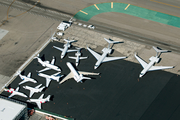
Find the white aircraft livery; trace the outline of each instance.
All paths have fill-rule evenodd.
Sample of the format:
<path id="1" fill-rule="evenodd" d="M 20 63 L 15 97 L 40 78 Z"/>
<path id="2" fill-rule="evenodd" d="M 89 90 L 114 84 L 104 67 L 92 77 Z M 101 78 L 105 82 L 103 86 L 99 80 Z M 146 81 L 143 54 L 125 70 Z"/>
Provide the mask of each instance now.
<path id="1" fill-rule="evenodd" d="M 81 82 L 82 84 L 82 80 L 85 79 L 92 79 L 88 77 L 84 77 L 83 74 L 86 75 L 99 75 L 99 73 L 84 72 L 82 71 L 76 71 L 70 62 L 68 62 L 66 63 L 68 67 L 71 71 L 60 83 L 61 84 L 67 80 L 71 78 L 74 78 L 76 82 Z"/>
<path id="2" fill-rule="evenodd" d="M 45 102 L 50 101 L 50 95 L 47 96 L 47 98 L 43 98 L 44 94 L 43 94 L 37 99 L 30 99 L 26 101 L 29 102 L 35 102 L 40 110 L 41 108 L 41 103 L 47 103 Z"/>
<path id="3" fill-rule="evenodd" d="M 76 66 L 78 66 L 79 62 L 80 59 L 87 59 L 89 57 L 80 57 L 81 55 L 80 50 L 82 49 L 80 48 L 75 48 L 77 49 L 77 53 L 75 53 L 75 55 L 76 57 L 67 56 L 72 59 L 74 59 L 76 60 Z"/>
<path id="4" fill-rule="evenodd" d="M 67 49 L 71 47 L 71 43 L 74 42 L 76 42 L 76 40 L 71 40 L 65 39 L 63 40 L 67 42 L 68 43 L 64 44 L 64 48 L 63 49 L 55 46 L 52 47 L 55 48 L 58 50 L 62 51 L 61 55 L 61 59 L 64 58 L 65 54 L 68 52 L 73 52 L 78 50 L 69 50 Z"/>
<path id="5" fill-rule="evenodd" d="M 142 66 L 144 68 L 141 72 L 139 76 L 140 77 L 142 77 L 146 72 L 151 71 L 159 70 L 166 69 L 174 68 L 174 66 L 153 66 L 154 64 L 159 62 L 160 59 L 158 55 L 159 53 L 159 55 L 164 52 L 168 52 L 168 50 L 161 50 L 153 46 L 153 47 L 157 53 L 155 57 L 153 55 L 150 59 L 149 57 L 149 61 L 150 61 L 148 65 L 146 62 L 136 55 L 136 54 L 135 52 L 135 57 Z"/>
<path id="6" fill-rule="evenodd" d="M 39 58 L 39 54 L 33 59 L 36 59 L 37 58 L 39 63 L 44 67 L 47 67 L 37 72 L 41 72 L 53 69 L 53 70 L 60 71 L 61 71 L 61 69 L 54 65 L 55 60 L 54 55 L 52 60 L 51 63 L 48 61 L 43 61 Z"/>
<path id="7" fill-rule="evenodd" d="M 20 85 L 26 82 L 30 82 L 37 83 L 37 81 L 29 77 L 31 77 L 31 71 L 27 76 L 27 77 L 23 75 L 20 74 L 20 71 L 17 72 L 17 73 L 19 76 L 23 81 L 18 84 Z"/>
<path id="8" fill-rule="evenodd" d="M 18 92 L 19 88 L 18 86 L 16 89 L 16 90 L 12 88 L 8 89 L 4 89 L 4 91 L 6 91 L 12 94 L 8 97 L 10 98 L 14 96 L 15 95 L 22 96 L 23 97 L 27 97 L 24 93 L 20 92 Z"/>
<path id="9" fill-rule="evenodd" d="M 107 54 L 111 54 L 112 50 L 110 47 L 111 42 L 112 44 L 117 43 L 119 43 L 119 41 L 112 41 L 105 38 L 104 39 L 109 43 L 108 48 L 103 48 L 102 50 L 103 54 L 101 55 L 100 55 L 92 50 L 88 47 L 87 48 L 90 53 L 97 59 L 97 62 L 95 64 L 94 69 L 97 69 L 101 63 L 115 60 L 124 59 L 128 57 L 107 57 L 106 58 Z"/>
<path id="10" fill-rule="evenodd" d="M 44 86 L 40 88 L 40 87 L 42 84 L 39 85 L 34 88 L 29 86 L 23 86 L 24 89 L 30 90 L 29 98 L 30 97 L 31 98 L 34 93 L 37 93 L 42 91 L 45 87 L 46 86 Z"/>
<path id="11" fill-rule="evenodd" d="M 57 80 L 55 81 L 59 82 L 59 79 L 64 75 L 60 75 L 60 72 L 59 72 L 57 73 L 56 73 L 52 75 L 47 75 L 42 73 L 38 73 L 38 77 L 39 76 L 46 78 L 46 87 L 48 87 L 50 82 L 52 81 L 50 80 Z"/>

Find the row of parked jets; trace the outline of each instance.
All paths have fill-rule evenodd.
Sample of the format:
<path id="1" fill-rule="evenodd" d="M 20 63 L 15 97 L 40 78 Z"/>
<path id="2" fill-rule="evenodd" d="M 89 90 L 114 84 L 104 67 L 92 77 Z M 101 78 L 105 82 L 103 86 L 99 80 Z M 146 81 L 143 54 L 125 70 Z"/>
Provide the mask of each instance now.
<path id="1" fill-rule="evenodd" d="M 77 71 L 70 62 L 68 62 L 66 63 L 71 72 L 59 82 L 59 79 L 64 75 L 60 75 L 61 70 L 58 66 L 54 65 L 55 61 L 55 60 L 54 56 L 51 62 L 47 61 L 43 61 L 39 58 L 39 54 L 33 59 L 37 59 L 40 64 L 45 68 L 39 71 L 38 72 L 38 76 L 46 78 L 46 83 L 46 87 L 48 87 L 51 81 L 51 80 L 55 80 L 61 84 L 71 78 L 75 78 L 73 79 L 77 82 L 82 82 L 83 79 L 92 79 L 89 77 L 82 76 L 85 75 L 99 75 L 99 73 L 86 72 L 82 71 Z M 159 55 L 164 52 L 168 52 L 168 50 L 161 50 L 156 47 L 153 46 L 154 49 L 157 53 L 155 57 L 153 56 L 148 60 L 151 62 L 147 63 L 144 60 L 137 56 L 136 52 L 134 56 L 142 66 L 144 68 L 141 72 L 139 76 L 140 77 L 142 77 L 146 72 L 150 71 L 166 69 L 173 68 L 173 66 L 154 66 L 154 64 L 159 62 L 160 60 Z M 107 57 L 107 55 L 112 53 L 112 48 L 111 50 L 110 44 L 114 44 L 121 43 L 118 41 L 113 41 L 109 39 L 104 38 L 109 44 L 107 48 L 103 48 L 102 50 L 103 54 L 101 55 L 87 47 L 87 49 L 97 60 L 97 62 L 95 64 L 94 69 L 96 69 L 101 65 L 99 64 L 106 62 L 111 61 L 128 58 L 126 56 L 122 57 Z M 77 48 L 74 50 L 69 50 L 67 49 L 71 47 L 71 43 L 73 42 L 77 42 L 74 40 L 70 40 L 64 39 L 65 42 L 66 40 L 66 44 L 64 44 L 64 48 L 60 48 L 56 46 L 54 46 L 52 47 L 63 52 L 61 54 L 61 59 L 63 59 L 67 52 L 73 52 L 77 51 L 76 56 L 77 57 L 73 57 L 69 56 L 69 58 L 77 60 L 75 61 L 77 67 L 80 59 L 86 59 L 89 57 L 81 57 L 80 58 L 81 54 L 80 52 L 81 48 Z M 37 93 L 42 91 L 45 87 L 45 86 L 41 87 L 42 83 L 34 88 L 29 86 L 23 86 L 24 89 L 30 90 L 29 98 L 31 98 L 34 93 Z M 30 99 L 26 101 L 29 102 L 35 102 L 38 106 L 40 110 L 41 108 L 41 103 L 44 103 L 50 99 L 50 95 L 49 95 L 45 98 L 43 98 L 44 94 L 43 94 L 37 99 Z M 32 78 L 31 77 L 31 73 L 30 73 L 26 76 L 20 74 L 20 71 L 16 72 L 23 81 L 18 84 L 20 85 L 26 82 L 30 82 L 37 83 L 37 81 Z M 8 89 L 5 89 L 5 91 L 12 93 L 9 97 L 11 97 L 15 95 L 18 95 L 24 97 L 28 97 L 23 93 L 18 91 L 19 89 L 19 87 L 17 87 L 16 90 L 12 88 Z M 53 69 L 53 70 L 58 71 L 58 72 L 52 75 L 48 75 L 43 73 L 42 72 Z"/>

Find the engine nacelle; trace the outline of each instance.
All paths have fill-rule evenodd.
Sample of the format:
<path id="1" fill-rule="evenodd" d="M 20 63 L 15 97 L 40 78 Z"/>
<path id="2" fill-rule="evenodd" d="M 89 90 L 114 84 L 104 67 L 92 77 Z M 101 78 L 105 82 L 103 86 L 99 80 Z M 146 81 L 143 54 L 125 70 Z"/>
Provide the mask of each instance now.
<path id="1" fill-rule="evenodd" d="M 79 53 L 75 53 L 76 56 L 81 56 L 81 53 L 77 52 Z"/>
<path id="2" fill-rule="evenodd" d="M 107 48 L 103 48 L 102 50 L 103 54 L 104 52 L 108 52 L 110 55 L 112 51 L 112 49 Z"/>
<path id="3" fill-rule="evenodd" d="M 157 64 L 159 61 L 161 59 L 153 56 L 150 58 L 149 57 L 149 61 L 155 61 Z"/>
<path id="4" fill-rule="evenodd" d="M 68 48 L 72 46 L 69 44 L 64 44 L 64 48 L 65 47 L 67 46 Z"/>

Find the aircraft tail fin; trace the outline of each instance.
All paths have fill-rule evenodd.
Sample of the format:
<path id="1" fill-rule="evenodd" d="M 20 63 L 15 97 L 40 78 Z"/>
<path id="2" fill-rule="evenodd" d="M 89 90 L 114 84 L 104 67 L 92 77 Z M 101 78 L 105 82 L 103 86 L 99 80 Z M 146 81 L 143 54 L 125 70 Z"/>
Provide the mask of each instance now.
<path id="1" fill-rule="evenodd" d="M 111 44 L 118 43 L 120 42 L 118 41 L 112 41 L 108 39 L 104 38 L 109 44 L 113 43 Z"/>
<path id="2" fill-rule="evenodd" d="M 75 40 L 64 39 L 64 41 L 68 42 L 66 43 L 71 43 L 77 41 Z"/>
<path id="3" fill-rule="evenodd" d="M 51 101 L 50 100 L 51 95 L 48 95 L 46 99 L 47 101 Z"/>
<path id="4" fill-rule="evenodd" d="M 36 54 L 38 55 L 34 57 L 34 59 L 39 58 L 39 54 Z"/>
<path id="5" fill-rule="evenodd" d="M 168 52 L 168 50 L 161 50 L 156 47 L 153 46 L 153 49 L 157 52 L 156 56 L 158 56 L 158 53 L 161 53 Z"/>

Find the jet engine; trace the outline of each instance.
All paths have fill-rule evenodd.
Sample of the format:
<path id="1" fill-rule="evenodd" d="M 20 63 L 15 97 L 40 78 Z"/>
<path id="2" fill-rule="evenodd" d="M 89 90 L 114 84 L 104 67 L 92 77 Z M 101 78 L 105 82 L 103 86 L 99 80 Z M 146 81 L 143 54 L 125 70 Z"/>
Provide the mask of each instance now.
<path id="1" fill-rule="evenodd" d="M 112 49 L 107 48 L 103 48 L 102 50 L 103 54 L 104 52 L 108 52 L 110 55 L 112 51 Z"/>

